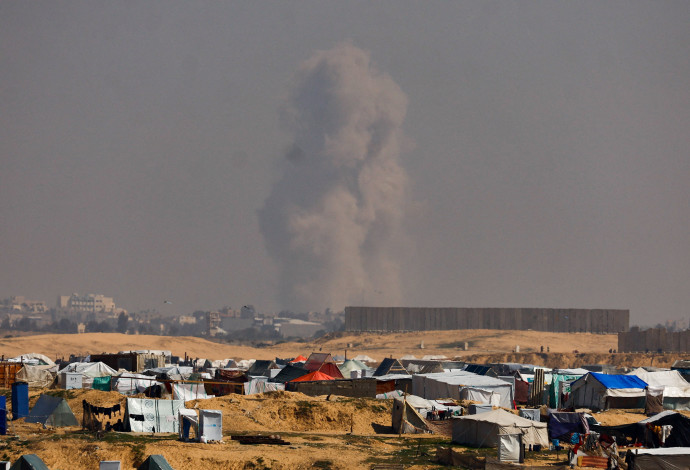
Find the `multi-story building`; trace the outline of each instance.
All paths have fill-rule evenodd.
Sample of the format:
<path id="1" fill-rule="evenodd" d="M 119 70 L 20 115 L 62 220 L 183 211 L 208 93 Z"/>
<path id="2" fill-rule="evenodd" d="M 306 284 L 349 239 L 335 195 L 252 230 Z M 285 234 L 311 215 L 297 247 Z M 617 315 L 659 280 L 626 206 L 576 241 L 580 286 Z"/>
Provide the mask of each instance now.
<path id="1" fill-rule="evenodd" d="M 116 313 L 116 308 L 112 297 L 106 297 L 101 294 L 89 294 L 81 295 L 74 293 L 69 296 L 58 296 L 57 308 L 81 312 L 102 313 Z"/>
<path id="2" fill-rule="evenodd" d="M 29 300 L 22 296 L 13 296 L 0 301 L 0 307 L 3 311 L 17 313 L 17 312 L 28 313 L 45 313 L 47 309 L 44 301 Z"/>

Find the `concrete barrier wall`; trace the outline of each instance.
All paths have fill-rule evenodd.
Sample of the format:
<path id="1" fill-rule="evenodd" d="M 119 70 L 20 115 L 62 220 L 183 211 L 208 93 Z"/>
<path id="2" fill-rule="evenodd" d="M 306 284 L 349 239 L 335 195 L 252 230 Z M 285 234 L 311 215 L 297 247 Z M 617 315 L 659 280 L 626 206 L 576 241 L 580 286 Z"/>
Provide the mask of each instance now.
<path id="1" fill-rule="evenodd" d="M 436 308 L 414 307 L 345 307 L 345 330 L 350 331 L 412 331 L 474 329 L 531 330 L 557 332 L 576 332 L 615 333 L 629 330 L 629 310 L 597 309 L 508 308 Z"/>
<path id="2" fill-rule="evenodd" d="M 634 327 L 627 331 L 618 333 L 618 352 L 690 352 L 690 330 L 675 332 L 670 332 L 663 328 L 653 328 L 641 331 L 639 327 Z"/>

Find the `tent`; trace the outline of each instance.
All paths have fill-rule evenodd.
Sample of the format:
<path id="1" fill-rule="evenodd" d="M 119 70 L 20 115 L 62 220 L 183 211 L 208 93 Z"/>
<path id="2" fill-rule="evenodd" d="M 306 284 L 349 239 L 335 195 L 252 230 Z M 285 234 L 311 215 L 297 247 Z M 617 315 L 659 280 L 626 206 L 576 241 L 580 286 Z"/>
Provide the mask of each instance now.
<path id="1" fill-rule="evenodd" d="M 301 367 L 294 365 L 287 364 L 275 377 L 269 379 L 270 382 L 279 383 L 283 383 L 291 381 L 297 378 L 305 375 L 309 373 L 309 371 Z"/>
<path id="2" fill-rule="evenodd" d="M 243 384 L 243 390 L 245 395 L 250 395 L 270 392 L 275 391 L 285 391 L 285 383 L 272 382 L 268 381 L 265 377 L 258 377 L 251 380 Z"/>
<path id="3" fill-rule="evenodd" d="M 318 371 L 311 372 L 295 379 L 291 380 L 291 382 L 300 382 L 315 381 L 334 380 L 334 378 L 322 372 L 317 370 Z"/>
<path id="4" fill-rule="evenodd" d="M 22 455 L 10 468 L 10 470 L 50 470 L 41 459 L 35 454 L 28 454 L 26 455 Z"/>
<path id="5" fill-rule="evenodd" d="M 162 383 L 157 381 L 148 375 L 129 373 L 121 373 L 115 380 L 114 384 L 112 385 L 112 389 L 124 395 L 132 395 L 145 392 L 144 391 L 148 388 L 155 385 L 162 385 Z"/>
<path id="6" fill-rule="evenodd" d="M 586 408 L 600 410 L 605 410 L 611 408 L 643 408 L 647 383 L 634 375 L 611 375 L 591 372 L 571 383 L 571 394 L 566 404 L 576 408 Z"/>
<path id="7" fill-rule="evenodd" d="M 671 426 L 671 430 L 663 445 L 670 447 L 690 447 L 690 419 L 675 411 L 667 410 L 637 423 L 615 426 L 610 426 L 594 425 L 590 426 L 591 430 L 614 437 L 615 437 L 619 445 L 633 444 L 638 442 L 648 447 L 660 447 L 661 443 L 657 434 L 649 430 L 649 426 Z"/>
<path id="8" fill-rule="evenodd" d="M 354 371 L 366 370 L 370 370 L 372 369 L 360 361 L 352 359 L 348 359 L 342 364 L 338 366 L 340 371 L 344 377 L 351 377 L 351 372 Z"/>
<path id="9" fill-rule="evenodd" d="M 344 378 L 337 365 L 329 353 L 312 353 L 304 365 L 304 368 L 311 372 L 319 371 L 336 379 L 340 379 Z"/>
<path id="10" fill-rule="evenodd" d="M 548 446 L 549 442 L 546 423 L 542 423 L 523 418 L 502 409 L 498 409 L 488 412 L 456 418 L 452 420 L 452 443 L 477 447 L 497 447 L 501 435 L 509 435 L 522 434 L 522 444 Z"/>
<path id="11" fill-rule="evenodd" d="M 136 470 L 174 470 L 172 466 L 168 462 L 163 455 L 155 454 L 157 455 L 150 455 Z"/>
<path id="12" fill-rule="evenodd" d="M 552 410 L 549 410 L 547 423 L 548 427 L 549 437 L 553 439 L 557 438 L 561 438 L 561 436 L 574 432 L 585 434 L 589 432 L 589 425 L 583 413 L 569 412 L 560 412 Z"/>
<path id="13" fill-rule="evenodd" d="M 421 433 L 430 432 L 425 420 L 409 402 L 401 397 L 395 397 L 392 409 L 392 425 L 394 432 L 401 433 Z"/>
<path id="14" fill-rule="evenodd" d="M 422 374 L 412 376 L 412 394 L 429 399 L 445 398 L 474 400 L 478 402 L 506 408 L 513 408 L 513 385 L 503 380 L 488 376 L 481 376 L 464 371 L 455 371 L 442 373 Z"/>
<path id="15" fill-rule="evenodd" d="M 7 362 L 22 362 L 26 364 L 37 365 L 49 365 L 54 366 L 56 363 L 46 356 L 42 354 L 38 353 L 31 353 L 27 354 L 24 354 L 14 358 L 7 359 Z"/>
<path id="16" fill-rule="evenodd" d="M 376 377 L 394 374 L 410 374 L 402 365 L 397 359 L 389 358 L 385 358 L 378 367 L 372 375 Z"/>
<path id="17" fill-rule="evenodd" d="M 252 376 L 263 376 L 270 377 L 270 369 L 278 369 L 278 367 L 274 361 L 270 360 L 256 360 L 247 371 L 247 375 Z"/>
<path id="18" fill-rule="evenodd" d="M 31 387 L 45 388 L 52 384 L 57 374 L 58 366 L 56 365 L 31 365 L 25 364 L 16 374 L 16 381 L 26 382 Z"/>
<path id="19" fill-rule="evenodd" d="M 180 422 L 180 428 L 179 433 L 180 439 L 186 442 L 190 439 L 190 430 L 194 428 L 196 441 L 205 443 L 209 441 L 222 441 L 222 411 L 218 410 L 198 410 L 197 416 L 197 410 L 181 408 L 178 412 L 178 418 Z"/>
<path id="20" fill-rule="evenodd" d="M 26 418 L 24 422 L 35 423 L 39 423 L 48 426 L 60 427 L 67 426 L 78 426 L 79 424 L 74 414 L 64 398 L 55 397 L 48 395 L 42 394 Z"/>
<path id="21" fill-rule="evenodd" d="M 62 387 L 65 388 L 65 381 L 68 374 L 80 374 L 82 378 L 82 388 L 92 388 L 94 378 L 96 377 L 117 376 L 118 372 L 102 362 L 82 362 L 69 364 L 58 372 L 58 376 Z"/>
<path id="22" fill-rule="evenodd" d="M 301 355 L 298 355 L 297 357 L 287 362 L 290 364 L 295 363 L 303 363 L 307 361 L 307 358 Z"/>
<path id="23" fill-rule="evenodd" d="M 685 469 L 690 468 L 690 450 L 686 447 L 675 447 L 673 448 L 651 449 L 640 449 L 628 450 L 625 459 L 630 470 L 667 469 Z"/>
<path id="24" fill-rule="evenodd" d="M 127 398 L 126 407 L 125 423 L 130 431 L 135 432 L 173 433 L 178 432 L 179 428 L 178 415 L 178 410 L 184 407 L 184 400 L 164 400 L 131 398 Z"/>
<path id="25" fill-rule="evenodd" d="M 661 393 L 663 396 L 662 404 L 665 409 L 686 410 L 690 410 L 690 385 L 677 370 L 649 372 L 641 368 L 637 368 L 627 375 L 635 375 L 648 384 L 650 388 L 663 389 Z"/>
<path id="26" fill-rule="evenodd" d="M 367 355 L 361 354 L 356 356 L 353 359 L 357 360 L 361 362 L 368 363 L 373 363 L 377 362 L 376 360 Z"/>

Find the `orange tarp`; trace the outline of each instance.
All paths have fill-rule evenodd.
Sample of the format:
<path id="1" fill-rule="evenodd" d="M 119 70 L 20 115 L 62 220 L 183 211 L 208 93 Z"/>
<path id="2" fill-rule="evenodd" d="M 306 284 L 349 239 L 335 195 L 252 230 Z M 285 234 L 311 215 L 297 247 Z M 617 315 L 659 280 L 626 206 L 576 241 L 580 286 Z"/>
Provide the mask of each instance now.
<path id="1" fill-rule="evenodd" d="M 319 371 L 315 371 L 310 373 L 292 380 L 291 382 L 315 381 L 330 380 L 334 380 L 334 378 L 326 374 Z"/>

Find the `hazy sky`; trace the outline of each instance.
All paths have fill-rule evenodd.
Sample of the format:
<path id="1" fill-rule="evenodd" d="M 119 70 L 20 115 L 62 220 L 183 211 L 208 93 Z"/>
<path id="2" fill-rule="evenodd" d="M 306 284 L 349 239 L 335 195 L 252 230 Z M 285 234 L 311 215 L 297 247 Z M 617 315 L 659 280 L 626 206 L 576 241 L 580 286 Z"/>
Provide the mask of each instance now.
<path id="1" fill-rule="evenodd" d="M 54 304 L 58 294 L 103 293 L 128 310 L 153 309 L 174 314 L 254 303 L 258 310 L 343 308 L 343 304 L 474 307 L 626 308 L 631 310 L 631 322 L 644 325 L 690 316 L 690 6 L 688 1 L 269 1 L 244 2 L 163 1 L 15 1 L 0 3 L 0 297 L 20 295 Z"/>

